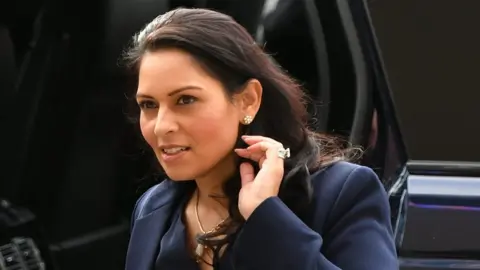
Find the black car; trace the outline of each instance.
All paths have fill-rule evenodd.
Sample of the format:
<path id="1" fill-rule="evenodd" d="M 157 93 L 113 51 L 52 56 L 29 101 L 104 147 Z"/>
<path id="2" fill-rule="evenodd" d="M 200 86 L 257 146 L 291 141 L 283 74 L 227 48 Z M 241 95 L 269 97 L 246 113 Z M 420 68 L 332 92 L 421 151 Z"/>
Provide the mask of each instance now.
<path id="1" fill-rule="evenodd" d="M 131 212 L 135 201 L 146 189 L 161 179 L 156 170 L 155 160 L 146 152 L 137 127 L 129 118 L 136 113 L 130 95 L 135 89 L 135 79 L 119 62 L 120 55 L 134 33 L 157 15 L 179 6 L 212 8 L 229 14 L 246 27 L 261 45 L 293 76 L 301 82 L 315 102 L 309 109 L 312 115 L 312 127 L 318 131 L 336 134 L 350 143 L 365 148 L 365 153 L 358 162 L 375 169 L 390 196 L 392 219 L 401 269 L 480 269 L 480 237 L 477 229 L 480 224 L 480 132 L 479 121 L 477 65 L 480 61 L 479 44 L 474 25 L 479 22 L 480 2 L 474 0 L 458 2 L 444 0 L 432 1 L 404 0 L 400 1 L 306 0 L 163 0 L 150 1 L 116 0 L 80 1 L 53 0 L 45 1 L 22 0 L 10 2 L 0 8 L 0 104 L 1 115 L 0 212 L 0 269 L 122 269 L 129 237 Z"/>

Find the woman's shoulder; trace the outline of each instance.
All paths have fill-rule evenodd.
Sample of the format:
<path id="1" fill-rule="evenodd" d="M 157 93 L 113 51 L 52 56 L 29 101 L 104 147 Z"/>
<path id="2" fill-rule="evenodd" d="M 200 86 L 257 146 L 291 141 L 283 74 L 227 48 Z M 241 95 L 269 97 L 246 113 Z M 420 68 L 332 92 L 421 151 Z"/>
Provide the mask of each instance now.
<path id="1" fill-rule="evenodd" d="M 319 169 L 312 173 L 311 177 L 315 189 L 320 188 L 325 188 L 329 187 L 335 189 L 349 188 L 349 186 L 358 187 L 365 185 L 377 185 L 382 186 L 382 185 L 375 172 L 371 168 L 364 166 L 344 161 L 339 161 L 327 166 Z"/>
<path id="2" fill-rule="evenodd" d="M 340 161 L 326 167 L 318 170 L 312 174 L 313 195 L 315 204 L 315 212 L 319 212 L 328 211 L 328 215 L 323 218 L 329 217 L 335 219 L 335 217 L 340 218 L 337 214 L 360 210 L 364 207 L 374 207 L 385 211 L 389 210 L 388 197 L 383 185 L 374 171 L 368 167 L 343 161 Z"/>

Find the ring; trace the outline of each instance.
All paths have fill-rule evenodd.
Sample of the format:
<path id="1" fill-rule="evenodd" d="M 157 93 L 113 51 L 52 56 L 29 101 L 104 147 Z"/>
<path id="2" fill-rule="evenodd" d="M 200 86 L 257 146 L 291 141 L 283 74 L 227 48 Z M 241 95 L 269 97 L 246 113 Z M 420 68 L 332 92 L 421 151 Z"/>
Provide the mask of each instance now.
<path id="1" fill-rule="evenodd" d="M 283 149 L 285 148 L 279 148 L 277 153 L 279 157 L 283 159 L 291 157 L 290 156 L 290 150 L 289 148 Z"/>

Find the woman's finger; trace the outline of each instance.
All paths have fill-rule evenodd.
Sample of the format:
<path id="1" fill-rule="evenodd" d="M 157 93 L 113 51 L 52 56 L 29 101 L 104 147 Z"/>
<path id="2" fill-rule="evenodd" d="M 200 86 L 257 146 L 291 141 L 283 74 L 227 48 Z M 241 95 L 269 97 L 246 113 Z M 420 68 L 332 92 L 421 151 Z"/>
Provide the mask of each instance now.
<path id="1" fill-rule="evenodd" d="M 235 151 L 239 156 L 258 162 L 261 169 L 266 164 L 272 169 L 279 172 L 283 173 L 283 158 L 279 154 L 280 149 L 284 149 L 282 144 L 270 138 L 262 136 L 242 136 L 242 138 L 249 146 L 245 149 L 236 149 Z"/>
<path id="2" fill-rule="evenodd" d="M 266 156 L 264 151 L 250 151 L 246 149 L 242 149 L 240 148 L 234 150 L 239 156 L 244 158 L 249 159 L 255 162 L 259 163 L 261 169 L 264 159 L 265 161 Z"/>
<path id="3" fill-rule="evenodd" d="M 256 151 L 251 151 L 247 149 L 243 149 L 239 148 L 241 149 L 236 149 L 234 150 L 239 156 L 252 160 L 256 162 L 259 162 L 263 155 L 264 157 L 265 153 L 266 152 Z"/>
<path id="4" fill-rule="evenodd" d="M 257 154 L 261 153 L 262 156 L 259 161 L 260 167 L 261 168 L 255 178 L 256 179 L 275 179 L 282 179 L 284 172 L 284 162 L 283 158 L 279 154 L 279 150 L 283 150 L 283 146 L 279 143 L 273 143 L 265 141 L 261 141 L 251 146 L 250 145 L 247 149 L 243 149 L 239 152 L 244 155 L 245 158 L 250 158 L 254 160 L 252 157 L 258 158 Z"/>
<path id="5" fill-rule="evenodd" d="M 248 145 L 252 145 L 256 143 L 264 141 L 265 142 L 269 142 L 275 144 L 280 144 L 280 143 L 270 138 L 262 136 L 250 136 L 244 135 L 246 136 L 242 136 L 242 138 Z"/>
<path id="6" fill-rule="evenodd" d="M 252 165 L 246 162 L 245 162 L 240 165 L 240 173 L 242 186 L 244 186 L 249 183 L 253 181 L 254 181 L 255 176 L 254 173 L 254 169 Z"/>
<path id="7" fill-rule="evenodd" d="M 277 145 L 277 147 L 282 147 L 278 144 L 274 144 L 269 142 L 263 141 L 256 143 L 247 147 L 246 150 L 252 152 L 261 152 L 265 154 L 268 149 Z"/>
<path id="8" fill-rule="evenodd" d="M 284 162 L 283 158 L 281 158 L 279 154 L 279 150 L 283 149 L 283 148 L 282 144 L 278 143 L 271 143 L 263 141 L 248 147 L 247 150 L 253 152 L 264 152 L 266 157 L 265 160 L 262 165 L 269 168 L 270 169 L 281 171 L 282 174 L 283 172 Z"/>

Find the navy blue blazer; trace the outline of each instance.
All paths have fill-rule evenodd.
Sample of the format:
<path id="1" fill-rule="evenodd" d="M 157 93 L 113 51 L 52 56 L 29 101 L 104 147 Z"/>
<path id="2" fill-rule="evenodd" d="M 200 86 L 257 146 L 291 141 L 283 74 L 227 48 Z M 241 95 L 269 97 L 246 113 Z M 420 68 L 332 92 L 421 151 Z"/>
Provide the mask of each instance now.
<path id="1" fill-rule="evenodd" d="M 345 162 L 339 162 L 312 175 L 314 194 L 312 202 L 310 224 L 305 224 L 277 197 L 272 197 L 264 201 L 252 214 L 238 234 L 233 247 L 235 269 L 316 270 L 397 270 L 399 267 L 392 234 L 389 203 L 383 186 L 374 172 L 369 168 Z M 145 270 L 154 269 L 155 262 L 159 249 L 161 238 L 170 225 L 168 215 L 178 207 L 174 199 L 177 195 L 172 181 L 164 181 L 145 192 L 137 202 L 133 215 L 131 236 L 126 259 L 126 270 Z"/>

